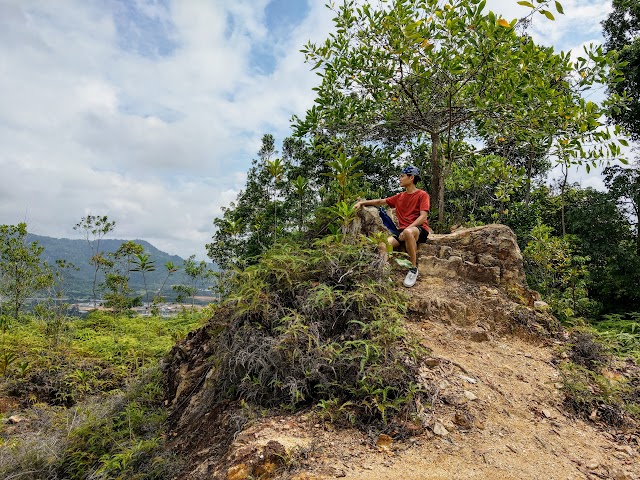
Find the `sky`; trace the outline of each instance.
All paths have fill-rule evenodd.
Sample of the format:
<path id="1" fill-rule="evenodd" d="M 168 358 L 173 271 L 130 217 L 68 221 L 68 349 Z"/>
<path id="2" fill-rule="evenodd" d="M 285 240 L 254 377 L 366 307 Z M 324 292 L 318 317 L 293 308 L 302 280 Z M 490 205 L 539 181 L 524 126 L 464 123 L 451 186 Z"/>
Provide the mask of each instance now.
<path id="1" fill-rule="evenodd" d="M 109 238 L 144 239 L 167 253 L 206 259 L 205 245 L 214 233 L 213 221 L 243 188 L 247 170 L 258 151 L 263 133 L 274 134 L 278 146 L 291 132 L 290 119 L 295 114 L 302 116 L 314 101 L 313 87 L 320 81 L 299 51 L 308 41 L 323 41 L 332 30 L 331 13 L 321 0 L 58 0 L 0 0 L 0 225 L 26 222 L 31 233 L 61 238 L 82 238 L 72 227 L 87 215 L 106 215 L 117 224 Z M 610 0 L 561 0 L 565 13 L 552 22 L 537 14 L 529 31 L 536 42 L 564 51 L 579 50 L 584 43 L 602 43 L 600 22 L 611 10 Z M 529 11 L 514 0 L 487 0 L 487 8 L 509 19 L 520 18 Z M 603 187 L 599 176 L 574 173 L 570 179 L 586 186 Z"/>

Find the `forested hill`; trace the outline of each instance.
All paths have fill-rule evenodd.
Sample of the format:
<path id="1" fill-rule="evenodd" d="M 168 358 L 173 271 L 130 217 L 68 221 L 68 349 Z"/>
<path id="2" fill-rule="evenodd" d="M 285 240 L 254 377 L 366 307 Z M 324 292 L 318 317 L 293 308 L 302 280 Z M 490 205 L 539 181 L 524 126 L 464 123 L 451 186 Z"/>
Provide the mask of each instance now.
<path id="1" fill-rule="evenodd" d="M 28 233 L 27 242 L 37 241 L 40 246 L 44 247 L 44 251 L 40 258 L 53 265 L 56 260 L 64 260 L 73 264 L 75 268 L 69 269 L 65 272 L 64 293 L 74 299 L 90 298 L 94 274 L 93 266 L 90 264 L 91 250 L 87 240 L 80 239 L 55 238 Z M 167 275 L 165 263 L 171 262 L 180 268 L 185 260 L 176 255 L 171 255 L 158 249 L 147 241 L 135 239 L 134 243 L 141 245 L 154 263 L 155 271 L 145 273 L 148 289 L 154 292 L 161 286 Z M 171 298 L 175 296 L 172 292 L 172 285 L 188 283 L 186 276 L 180 269 L 168 279 L 161 295 Z M 126 240 L 118 239 L 102 239 L 100 243 L 100 251 L 106 254 L 115 252 Z M 130 285 L 133 291 L 142 294 L 144 290 L 144 284 L 142 276 L 139 272 L 131 272 Z M 98 272 L 98 283 L 103 281 L 104 273 Z"/>

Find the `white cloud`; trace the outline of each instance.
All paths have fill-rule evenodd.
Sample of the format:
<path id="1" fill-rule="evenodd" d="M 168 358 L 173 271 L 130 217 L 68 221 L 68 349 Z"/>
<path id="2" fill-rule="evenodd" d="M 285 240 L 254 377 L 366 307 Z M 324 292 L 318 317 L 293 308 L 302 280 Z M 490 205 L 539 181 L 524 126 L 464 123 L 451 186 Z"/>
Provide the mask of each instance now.
<path id="1" fill-rule="evenodd" d="M 598 43 L 602 40 L 600 23 L 608 14 L 611 10 L 611 0 L 560 0 L 564 14 L 558 13 L 555 7 L 555 2 L 551 1 L 548 9 L 556 19 L 550 22 L 543 14 L 535 13 L 531 18 L 532 23 L 527 31 L 535 41 L 548 46 L 554 45 L 558 50 L 567 51 L 584 42 L 592 41 Z M 531 8 L 518 5 L 515 0 L 487 0 L 487 9 L 491 10 L 509 20 L 523 18 L 531 12 Z M 538 6 L 537 1 L 530 2 Z"/>
<path id="2" fill-rule="evenodd" d="M 27 219 L 31 231 L 46 235 L 75 237 L 72 227 L 85 214 L 107 214 L 118 223 L 113 236 L 146 239 L 171 253 L 204 255 L 204 246 L 213 234 L 212 219 L 237 195 L 263 133 L 274 133 L 280 141 L 289 133 L 289 118 L 311 106 L 313 95 L 311 88 L 316 80 L 298 51 L 309 37 L 324 38 L 331 17 L 318 2 L 312 2 L 310 16 L 284 38 L 272 39 L 265 23 L 264 10 L 269 0 L 173 2 L 167 6 L 157 2 L 94 3 L 75 0 L 56 2 L 25 2 L 0 0 L 0 89 L 5 92 L 0 99 L 0 174 L 3 184 L 0 194 L 0 223 L 14 223 Z M 251 65 L 252 47 L 265 44 L 274 54 L 276 63 L 272 74 L 259 74 Z M 145 32 L 146 25 L 136 23 L 135 15 L 146 15 L 158 23 L 158 32 Z M 159 39 L 157 47 L 144 42 L 148 33 Z"/>

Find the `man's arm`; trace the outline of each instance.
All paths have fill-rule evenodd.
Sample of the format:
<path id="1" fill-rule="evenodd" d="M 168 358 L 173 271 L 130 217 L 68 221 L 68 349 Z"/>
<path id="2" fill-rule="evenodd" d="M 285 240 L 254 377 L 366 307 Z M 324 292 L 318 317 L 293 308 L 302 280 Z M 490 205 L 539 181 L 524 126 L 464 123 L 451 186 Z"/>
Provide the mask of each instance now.
<path id="1" fill-rule="evenodd" d="M 386 199 L 374 199 L 370 200 L 365 200 L 359 201 L 353 206 L 356 210 L 362 207 L 363 206 L 381 206 L 386 204 Z"/>
<path id="2" fill-rule="evenodd" d="M 428 217 L 428 211 L 420 211 L 420 214 L 418 218 L 411 224 L 406 228 L 417 227 L 422 226 L 427 219 Z"/>

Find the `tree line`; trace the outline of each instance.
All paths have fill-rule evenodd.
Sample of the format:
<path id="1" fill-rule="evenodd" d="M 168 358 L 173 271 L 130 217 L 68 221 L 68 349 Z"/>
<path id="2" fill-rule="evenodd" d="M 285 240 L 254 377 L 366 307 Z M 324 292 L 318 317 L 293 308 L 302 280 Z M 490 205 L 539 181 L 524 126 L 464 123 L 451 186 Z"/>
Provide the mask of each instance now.
<path id="1" fill-rule="evenodd" d="M 74 230 L 81 234 L 89 246 L 90 256 L 87 260 L 92 268 L 92 284 L 91 301 L 94 307 L 100 305 L 118 314 L 144 304 L 152 314 L 159 314 L 159 305 L 166 300 L 162 293 L 173 275 L 180 270 L 184 273 L 185 283 L 171 285 L 178 303 L 189 301 L 194 305 L 197 292 L 212 282 L 213 272 L 205 261 L 196 262 L 194 254 L 179 265 L 169 261 L 162 266 L 164 273 L 160 286 L 148 283 L 149 274 L 156 271 L 156 262 L 143 246 L 132 241 L 124 241 L 115 252 L 104 252 L 100 245 L 105 236 L 113 231 L 116 223 L 104 215 L 86 215 L 74 226 Z M 66 314 L 65 293 L 65 277 L 69 271 L 76 268 L 75 264 L 62 260 L 48 262 L 42 259 L 44 248 L 36 241 L 29 241 L 26 222 L 15 225 L 0 225 L 0 319 L 5 330 L 10 319 L 17 320 L 26 309 L 29 298 L 37 295 L 41 297 L 34 311 L 40 316 L 53 321 Z M 134 292 L 130 284 L 131 276 L 135 271 L 141 275 L 144 287 L 144 293 Z"/>

